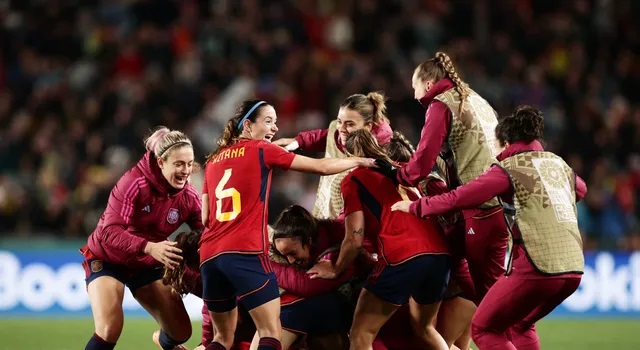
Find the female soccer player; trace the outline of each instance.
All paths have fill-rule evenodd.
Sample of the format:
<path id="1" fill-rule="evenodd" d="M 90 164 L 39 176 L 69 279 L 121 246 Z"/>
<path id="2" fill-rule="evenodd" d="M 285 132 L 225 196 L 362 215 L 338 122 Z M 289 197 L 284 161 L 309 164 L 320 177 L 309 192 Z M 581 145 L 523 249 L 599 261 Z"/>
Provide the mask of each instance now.
<path id="1" fill-rule="evenodd" d="M 344 226 L 342 222 L 316 219 L 305 209 L 297 205 L 293 205 L 284 210 L 273 225 L 273 232 L 271 245 L 273 253 L 287 262 L 286 264 L 272 263 L 279 287 L 285 290 L 281 297 L 282 348 L 287 349 L 305 334 L 312 340 L 333 340 L 333 344 L 325 344 L 324 348 L 337 350 L 348 346 L 347 334 L 352 311 L 345 298 L 341 298 L 337 292 L 338 287 L 347 282 L 356 274 L 357 267 L 353 263 L 340 278 L 335 280 L 311 279 L 304 272 L 319 260 L 337 258 L 338 248 L 344 235 Z M 365 271 L 368 264 L 360 269 Z M 258 344 L 255 337 L 253 346 Z"/>
<path id="2" fill-rule="evenodd" d="M 450 259 L 444 234 L 435 219 L 420 220 L 407 215 L 396 215 L 390 209 L 390 205 L 403 198 L 418 199 L 418 194 L 411 189 L 397 186 L 391 179 L 376 171 L 358 168 L 347 175 L 341 185 L 345 204 L 345 237 L 336 263 L 324 262 L 315 266 L 308 272 L 322 278 L 335 278 L 340 275 L 353 259 L 365 236 L 369 237 L 377 245 L 378 263 L 365 284 L 358 301 L 350 334 L 351 349 L 369 349 L 381 327 L 401 305 L 409 301 L 414 328 L 429 349 L 448 349 L 447 344 L 435 329 L 433 323 L 449 279 Z M 347 139 L 346 150 L 355 156 L 367 156 L 391 162 L 385 151 L 368 130 L 359 130 L 351 133 Z"/>
<path id="3" fill-rule="evenodd" d="M 281 316 L 283 330 L 282 343 L 284 349 L 295 342 L 304 334 L 311 336 L 307 339 L 310 349 L 343 349 L 349 347 L 347 335 L 356 300 L 337 293 L 336 290 L 349 281 L 348 294 L 360 293 L 359 282 L 353 283 L 354 279 L 358 281 L 364 280 L 376 262 L 374 257 L 375 249 L 368 241 L 359 259 L 345 270 L 338 279 L 310 279 L 304 270 L 321 260 L 336 261 L 339 255 L 339 246 L 344 236 L 344 224 L 333 221 L 316 219 L 304 208 L 294 205 L 283 211 L 273 226 L 272 248 L 274 252 L 285 258 L 288 264 L 273 263 L 279 286 L 286 290 L 281 296 L 282 311 Z M 407 305 L 403 305 L 382 328 L 374 341 L 373 350 L 400 349 L 410 350 L 423 348 L 422 342 L 411 329 L 410 318 Z"/>
<path id="4" fill-rule="evenodd" d="M 193 231 L 189 232 L 181 232 L 175 237 L 176 247 L 182 250 L 181 255 L 183 258 L 178 265 L 170 269 L 165 267 L 163 279 L 164 284 L 170 286 L 175 294 L 182 296 L 190 293 L 202 299 L 202 291 L 203 289 L 201 276 L 199 272 L 199 264 L 200 258 L 198 250 L 201 233 L 200 231 Z M 234 343 L 232 348 L 238 350 L 249 349 L 255 331 L 255 327 L 249 315 L 240 303 L 239 306 L 239 321 L 234 337 Z M 195 350 L 204 350 L 208 344 L 212 342 L 214 331 L 210 316 L 205 304 L 202 309 L 203 320 L 202 321 L 202 331 L 201 344 Z"/>
<path id="5" fill-rule="evenodd" d="M 303 132 L 299 133 L 295 138 L 285 138 L 274 141 L 274 144 L 285 147 L 289 150 L 301 149 L 307 151 L 325 152 L 325 158 L 346 158 L 344 147 L 346 138 L 350 132 L 362 129 L 370 130 L 375 136 L 380 145 L 386 145 L 390 140 L 392 133 L 386 113 L 385 96 L 379 92 L 371 92 L 367 95 L 357 94 L 349 96 L 340 106 L 337 119 L 331 122 L 328 129 L 321 129 Z M 347 172 L 321 177 L 317 193 L 316 201 L 312 212 L 314 216 L 323 219 L 334 219 L 338 218 L 343 208 L 343 201 L 340 192 L 340 184 Z"/>
<path id="6" fill-rule="evenodd" d="M 455 219 L 459 217 L 457 212 L 452 215 L 442 216 L 438 218 L 441 225 L 446 232 L 452 258 L 452 267 L 449 285 L 439 309 L 436 325 L 436 329 L 451 348 L 454 343 L 459 349 L 468 350 L 471 340 L 470 331 L 472 318 L 476 308 L 475 304 L 471 301 L 473 294 L 473 286 L 464 253 L 460 247 L 464 247 L 464 227 L 460 230 L 461 226 Z M 387 147 L 387 152 L 391 160 L 402 165 L 409 161 L 415 150 L 410 142 L 400 132 L 395 131 Z M 420 183 L 421 191 L 428 195 L 438 195 L 449 191 L 439 171 L 433 172 L 424 180 Z"/>
<path id="7" fill-rule="evenodd" d="M 202 200 L 202 219 L 205 227 L 200 244 L 201 270 L 204 288 L 203 297 L 210 311 L 217 332 L 207 350 L 227 349 L 231 346 L 237 321 L 236 299 L 240 298 L 251 314 L 261 339 L 258 350 L 280 349 L 280 303 L 277 283 L 271 267 L 268 255 L 267 212 L 272 169 L 277 168 L 295 170 L 326 175 L 335 174 L 357 166 L 375 167 L 374 160 L 361 158 L 337 159 L 314 159 L 290 153 L 270 142 L 277 131 L 275 109 L 264 101 L 250 100 L 242 103 L 227 124 L 222 137 L 218 142 L 218 149 L 207 158 Z"/>
<path id="8" fill-rule="evenodd" d="M 392 210 L 408 212 L 420 217 L 427 217 L 444 213 L 451 210 L 472 208 L 496 196 L 503 200 L 507 220 L 510 224 L 513 244 L 507 276 L 502 276 L 489 291 L 477 310 L 472 322 L 472 337 L 479 349 L 505 349 L 532 350 L 540 348 L 534 324 L 550 312 L 578 288 L 584 265 L 581 236 L 577 225 L 576 202 L 586 195 L 586 185 L 561 158 L 550 152 L 544 151 L 540 142 L 544 126 L 542 112 L 532 107 L 524 106 L 516 109 L 512 115 L 500 121 L 495 132 L 498 146 L 505 149 L 498 155 L 498 162 L 487 173 L 449 193 L 433 197 L 425 197 L 416 201 L 403 201 L 393 205 Z"/>
<path id="9" fill-rule="evenodd" d="M 88 238 L 88 244 L 80 250 L 85 257 L 83 264 L 86 274 L 86 283 L 95 323 L 95 333 L 86 345 L 85 350 L 100 350 L 113 349 L 122 331 L 124 318 L 122 307 L 125 285 L 129 288 L 135 298 L 156 320 L 162 329 L 157 340 L 158 345 L 165 350 L 177 348 L 191 337 L 191 325 L 182 300 L 161 282 L 163 266 L 170 268 L 176 266 L 181 258 L 179 249 L 175 248 L 175 243 L 165 240 L 185 221 L 193 230 L 202 230 L 200 197 L 195 189 L 187 182 L 194 165 L 193 147 L 186 135 L 179 131 L 160 127 L 145 142 L 147 151 L 139 163 L 122 176 L 111 192 L 107 206 L 94 231 Z"/>
<path id="10" fill-rule="evenodd" d="M 397 180 L 401 185 L 416 186 L 429 175 L 434 167 L 438 154 L 443 154 L 447 165 L 446 174 L 447 184 L 451 189 L 466 183 L 485 172 L 495 160 L 496 153 L 493 148 L 494 130 L 497 124 L 496 113 L 487 102 L 467 86 L 460 78 L 449 56 L 442 52 L 438 52 L 435 57 L 422 63 L 415 69 L 412 80 L 415 96 L 426 109 L 425 122 L 417 150 L 407 165 L 397 170 Z M 476 304 L 504 271 L 504 259 L 507 246 L 508 230 L 501 214 L 502 210 L 497 199 L 490 199 L 475 208 L 469 208 L 463 213 L 466 225 L 466 256 L 474 286 Z"/>

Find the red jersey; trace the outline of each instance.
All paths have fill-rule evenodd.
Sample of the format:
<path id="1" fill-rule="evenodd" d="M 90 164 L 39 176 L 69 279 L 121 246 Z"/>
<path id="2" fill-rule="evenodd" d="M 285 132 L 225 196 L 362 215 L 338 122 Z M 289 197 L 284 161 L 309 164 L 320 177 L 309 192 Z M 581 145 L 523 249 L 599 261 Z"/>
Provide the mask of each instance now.
<path id="1" fill-rule="evenodd" d="M 417 200 L 420 196 L 413 189 L 395 185 L 391 179 L 373 170 L 359 167 L 344 178 L 341 185 L 344 204 L 345 216 L 358 211 L 363 211 L 365 219 L 365 239 L 368 238 L 377 245 L 379 260 L 383 260 L 389 265 L 397 265 L 419 255 L 430 254 L 448 254 L 447 244 L 442 230 L 435 218 L 421 219 L 413 215 L 398 211 L 391 211 L 391 206 L 395 203 L 402 200 Z"/>
<path id="2" fill-rule="evenodd" d="M 209 161 L 206 166 L 203 193 L 208 195 L 209 207 L 209 219 L 200 242 L 200 255 L 201 263 L 224 253 L 267 254 L 268 246 L 267 222 L 268 216 L 268 200 L 271 182 L 272 169 L 276 167 L 287 170 L 296 155 L 263 140 L 243 140 L 219 152 L 215 159 Z"/>

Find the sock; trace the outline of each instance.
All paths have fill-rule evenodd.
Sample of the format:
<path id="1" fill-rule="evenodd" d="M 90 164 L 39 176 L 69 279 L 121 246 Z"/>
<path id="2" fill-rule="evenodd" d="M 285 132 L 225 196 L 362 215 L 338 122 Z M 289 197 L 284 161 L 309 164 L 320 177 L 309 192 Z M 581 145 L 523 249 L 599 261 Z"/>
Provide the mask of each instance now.
<path id="1" fill-rule="evenodd" d="M 264 337 L 260 338 L 259 343 L 258 350 L 282 350 L 280 341 L 274 338 L 268 337 Z"/>
<path id="2" fill-rule="evenodd" d="M 110 343 L 104 340 L 94 333 L 93 335 L 87 344 L 85 348 L 85 350 L 112 350 L 114 349 L 116 344 L 114 343 Z"/>
<path id="3" fill-rule="evenodd" d="M 178 341 L 172 338 L 163 330 L 161 330 L 159 336 L 159 343 L 163 350 L 171 350 L 175 347 L 185 342 L 183 341 Z"/>
<path id="4" fill-rule="evenodd" d="M 227 350 L 221 343 L 217 342 L 212 342 L 207 346 L 205 350 Z"/>

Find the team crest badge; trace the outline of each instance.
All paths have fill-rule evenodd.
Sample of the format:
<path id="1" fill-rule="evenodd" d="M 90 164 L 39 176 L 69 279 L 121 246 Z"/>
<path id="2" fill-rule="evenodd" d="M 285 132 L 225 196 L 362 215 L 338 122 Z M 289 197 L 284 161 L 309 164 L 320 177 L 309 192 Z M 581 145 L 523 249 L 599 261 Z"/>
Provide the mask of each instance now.
<path id="1" fill-rule="evenodd" d="M 174 224 L 178 222 L 179 218 L 179 213 L 178 209 L 172 208 L 171 208 L 168 213 L 167 218 L 167 222 L 170 224 Z"/>
<path id="2" fill-rule="evenodd" d="M 96 273 L 100 272 L 103 268 L 103 262 L 100 260 L 95 260 L 91 262 L 91 271 L 94 273 Z"/>

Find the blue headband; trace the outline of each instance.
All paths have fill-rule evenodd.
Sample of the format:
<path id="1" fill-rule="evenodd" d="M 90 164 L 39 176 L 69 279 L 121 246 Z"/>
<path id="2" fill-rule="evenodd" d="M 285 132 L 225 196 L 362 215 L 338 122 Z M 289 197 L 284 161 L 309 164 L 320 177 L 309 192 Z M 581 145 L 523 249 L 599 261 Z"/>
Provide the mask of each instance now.
<path id="1" fill-rule="evenodd" d="M 259 101 L 245 114 L 239 122 L 238 127 L 239 132 L 242 129 L 243 123 L 259 106 L 267 103 L 264 101 Z"/>

